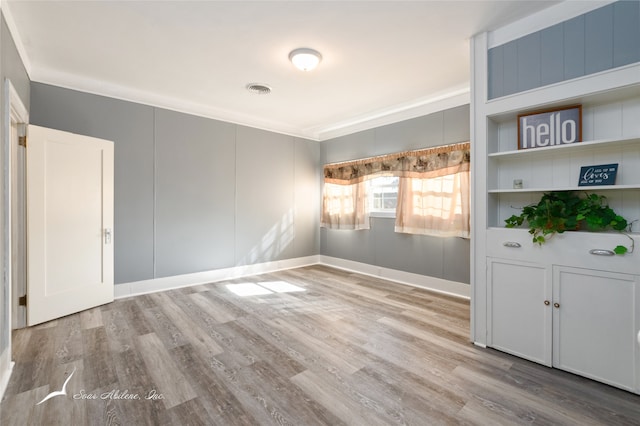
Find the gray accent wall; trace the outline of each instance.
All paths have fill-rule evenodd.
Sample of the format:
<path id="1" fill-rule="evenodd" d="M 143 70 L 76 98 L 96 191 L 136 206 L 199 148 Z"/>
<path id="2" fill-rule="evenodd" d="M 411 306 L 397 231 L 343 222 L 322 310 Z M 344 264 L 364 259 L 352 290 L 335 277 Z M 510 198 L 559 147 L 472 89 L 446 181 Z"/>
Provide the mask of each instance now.
<path id="1" fill-rule="evenodd" d="M 640 62 L 640 1 L 619 1 L 488 50 L 488 98 L 492 99 L 630 64 Z"/>
<path id="2" fill-rule="evenodd" d="M 394 229 L 395 223 L 393 218 L 371 218 L 371 230 L 337 230 L 321 229 L 321 254 L 387 268 L 465 283 L 470 283 L 470 245 L 468 239 L 456 238 L 443 238 L 396 233 Z M 345 161 L 402 151 L 470 141 L 470 112 L 469 105 L 465 105 L 413 119 L 325 141 L 320 143 L 322 164 Z"/>
<path id="3" fill-rule="evenodd" d="M 31 124 L 112 140 L 115 144 L 115 283 L 123 283 L 319 254 L 320 247 L 319 226 L 320 145 L 316 142 L 195 116 L 38 83 L 31 83 Z"/>

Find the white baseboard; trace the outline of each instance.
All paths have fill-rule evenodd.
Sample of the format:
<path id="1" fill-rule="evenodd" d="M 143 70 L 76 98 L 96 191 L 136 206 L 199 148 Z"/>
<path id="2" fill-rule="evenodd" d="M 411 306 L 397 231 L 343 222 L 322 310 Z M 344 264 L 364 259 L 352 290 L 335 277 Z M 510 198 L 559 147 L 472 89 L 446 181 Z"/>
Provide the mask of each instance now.
<path id="1" fill-rule="evenodd" d="M 329 266 L 366 275 L 377 277 L 403 284 L 421 288 L 445 294 L 452 295 L 468 299 L 470 298 L 470 285 L 463 283 L 392 269 L 377 266 L 333 257 L 320 255 L 320 263 Z"/>
<path id="2" fill-rule="evenodd" d="M 227 268 L 188 274 L 132 282 L 115 285 L 115 293 L 114 295 L 116 299 L 168 290 L 238 278 L 254 275 L 307 266 L 319 263 L 319 255 L 315 255 L 305 257 Z"/>
<path id="3" fill-rule="evenodd" d="M 340 269 L 385 279 L 399 283 L 468 299 L 470 295 L 470 288 L 468 284 L 412 273 L 377 266 L 323 255 L 316 255 L 306 257 L 214 270 L 182 275 L 139 281 L 115 285 L 115 299 L 191 286 L 216 282 L 248 276 L 318 264 L 322 264 Z"/>
<path id="4" fill-rule="evenodd" d="M 3 398 L 8 385 L 12 372 L 15 363 L 8 360 L 10 357 L 10 350 L 6 350 L 2 355 L 2 360 L 0 361 L 0 365 L 6 366 L 6 368 L 2 368 L 2 371 L 0 371 L 0 402 Z"/>

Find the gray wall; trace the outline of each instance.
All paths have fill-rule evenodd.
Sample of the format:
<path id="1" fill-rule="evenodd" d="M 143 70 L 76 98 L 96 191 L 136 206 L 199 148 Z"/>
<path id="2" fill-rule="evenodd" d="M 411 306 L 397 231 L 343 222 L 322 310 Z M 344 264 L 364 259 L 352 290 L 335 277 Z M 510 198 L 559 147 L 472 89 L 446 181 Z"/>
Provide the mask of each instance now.
<path id="1" fill-rule="evenodd" d="M 489 99 L 495 98 L 630 64 L 640 61 L 640 1 L 619 1 L 542 30 L 493 48 L 488 51 L 488 71 Z"/>
<path id="2" fill-rule="evenodd" d="M 394 233 L 394 219 L 386 218 L 371 218 L 371 229 L 354 231 L 321 229 L 321 254 L 393 269 L 466 283 L 470 283 L 470 247 L 469 240 L 460 238 L 442 238 Z M 470 140 L 470 115 L 469 104 L 460 107 L 326 141 L 321 143 L 321 158 L 322 164 L 356 159 L 402 151 L 468 141 Z"/>
<path id="3" fill-rule="evenodd" d="M 319 166 L 320 146 L 315 142 L 166 110 L 32 82 L 31 89 L 31 123 L 42 126 L 111 140 L 115 142 L 115 281 L 121 283 L 319 254 Z"/>
<path id="4" fill-rule="evenodd" d="M 8 94 L 4 92 L 4 79 L 10 79 L 25 107 L 29 110 L 30 92 L 30 82 L 24 66 L 20 58 L 13 39 L 9 31 L 3 16 L 0 20 L 0 80 L 2 96 L 0 104 L 0 132 L 2 139 L 0 154 L 0 164 L 4 163 L 5 150 L 7 142 L 4 137 L 6 131 L 4 118 L 6 113 L 4 100 Z M 5 272 L 0 270 L 0 354 L 8 347 L 11 323 L 9 316 L 9 300 L 8 295 L 11 284 L 10 280 L 5 281 Z M 3 198 L 0 216 L 0 241 L 4 241 L 4 233 L 9 231 L 5 228 L 5 222 L 7 211 Z M 4 250 L 0 248 L 0 253 L 4 257 Z M 0 181 L 4 185 L 2 177 Z M 0 190 L 0 194 L 5 191 Z"/>

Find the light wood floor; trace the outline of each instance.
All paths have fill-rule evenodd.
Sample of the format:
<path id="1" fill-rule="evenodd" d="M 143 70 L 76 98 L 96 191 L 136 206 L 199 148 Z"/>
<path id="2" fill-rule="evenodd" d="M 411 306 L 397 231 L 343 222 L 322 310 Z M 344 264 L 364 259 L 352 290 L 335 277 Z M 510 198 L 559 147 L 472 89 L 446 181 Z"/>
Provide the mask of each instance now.
<path id="1" fill-rule="evenodd" d="M 130 298 L 13 333 L 15 368 L 1 407 L 1 425 L 201 425 L 391 425 L 398 424 L 429 425 L 448 424 L 625 425 L 640 424 L 640 397 L 605 385 L 469 344 L 469 301 L 315 265 L 277 273 Z M 276 282 L 290 283 L 305 291 L 239 296 L 231 292 L 226 284 L 262 283 L 262 290 Z M 36 405 L 50 392 L 60 390 L 67 379 L 66 393 Z M 154 393 L 158 399 L 145 399 Z"/>

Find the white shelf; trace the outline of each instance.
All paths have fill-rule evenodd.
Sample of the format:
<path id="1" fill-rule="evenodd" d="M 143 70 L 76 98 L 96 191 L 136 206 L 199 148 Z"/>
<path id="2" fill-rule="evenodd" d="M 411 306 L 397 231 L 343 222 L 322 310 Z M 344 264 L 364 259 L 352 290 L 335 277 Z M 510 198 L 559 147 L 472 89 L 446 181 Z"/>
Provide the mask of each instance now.
<path id="1" fill-rule="evenodd" d="M 584 150 L 606 146 L 609 147 L 616 147 L 629 144 L 640 143 L 640 136 L 622 139 L 606 139 L 578 142 L 571 144 L 529 149 L 505 151 L 501 152 L 489 153 L 487 157 L 494 158 L 505 158 L 513 156 L 527 156 L 532 157 L 537 155 L 540 156 L 546 156 L 553 152 L 576 152 Z"/>
<path id="2" fill-rule="evenodd" d="M 640 96 L 640 81 L 638 77 L 640 69 L 640 63 L 633 63 L 625 66 L 603 71 L 599 73 L 592 74 L 501 97 L 496 99 L 487 100 L 483 107 L 485 116 L 495 121 L 506 121 L 515 119 L 518 113 L 571 104 L 600 103 Z"/>
<path id="3" fill-rule="evenodd" d="M 515 193 L 538 192 L 567 191 L 590 191 L 613 190 L 636 190 L 640 189 L 640 184 L 634 184 L 632 185 L 613 185 L 591 186 L 577 186 L 565 187 L 543 188 L 530 188 L 514 189 L 510 188 L 504 189 L 491 189 L 487 191 L 490 193 Z"/>

